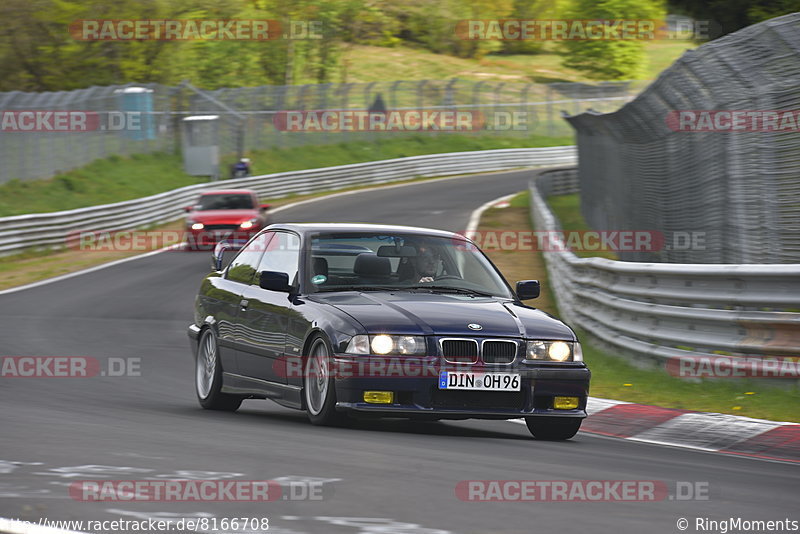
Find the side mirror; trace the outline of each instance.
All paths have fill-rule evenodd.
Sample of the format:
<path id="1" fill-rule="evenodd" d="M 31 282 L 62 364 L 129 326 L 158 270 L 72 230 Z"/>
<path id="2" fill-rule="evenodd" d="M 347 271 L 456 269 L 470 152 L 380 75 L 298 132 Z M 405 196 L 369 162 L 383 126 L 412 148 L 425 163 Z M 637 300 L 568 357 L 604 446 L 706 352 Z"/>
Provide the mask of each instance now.
<path id="1" fill-rule="evenodd" d="M 261 271 L 259 281 L 259 286 L 263 289 L 282 292 L 291 292 L 291 287 L 289 284 L 289 278 L 287 273 L 274 271 Z"/>
<path id="2" fill-rule="evenodd" d="M 232 249 L 234 245 L 224 240 L 217 243 L 212 254 L 212 269 L 218 272 L 222 270 L 223 261 L 223 257 L 225 252 Z"/>
<path id="3" fill-rule="evenodd" d="M 192 211 L 193 207 L 194 206 L 186 206 L 182 209 L 187 213 Z"/>
<path id="4" fill-rule="evenodd" d="M 540 284 L 538 280 L 525 280 L 516 282 L 516 294 L 520 300 L 526 300 L 538 298 L 540 294 Z"/>
<path id="5" fill-rule="evenodd" d="M 261 204 L 258 208 L 262 211 L 266 211 L 270 209 L 272 205 L 268 204 Z"/>

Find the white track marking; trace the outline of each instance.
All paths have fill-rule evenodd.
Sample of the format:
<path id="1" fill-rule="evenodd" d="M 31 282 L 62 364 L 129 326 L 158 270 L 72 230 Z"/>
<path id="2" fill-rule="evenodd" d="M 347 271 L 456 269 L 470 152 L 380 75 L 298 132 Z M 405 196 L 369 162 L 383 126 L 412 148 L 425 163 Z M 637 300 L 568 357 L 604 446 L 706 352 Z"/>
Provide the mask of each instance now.
<path id="1" fill-rule="evenodd" d="M 716 451 L 728 448 L 736 443 L 746 440 L 781 426 L 781 423 L 753 419 L 732 415 L 713 413 L 687 413 L 664 422 L 656 427 L 646 430 L 628 438 L 630 440 L 650 443 L 674 445 L 709 451 Z"/>
<path id="2" fill-rule="evenodd" d="M 174 246 L 170 246 L 158 250 L 106 263 L 75 272 L 65 274 L 16 287 L 3 290 L 0 291 L 0 295 L 7 294 L 34 288 L 86 274 L 110 267 L 132 261 L 155 255 L 174 248 Z"/>
<path id="3" fill-rule="evenodd" d="M 482 214 L 488 209 L 499 202 L 506 201 L 518 195 L 519 192 L 503 196 L 487 202 L 472 212 L 467 226 L 466 231 L 469 234 L 473 233 L 477 230 Z"/>
<path id="4" fill-rule="evenodd" d="M 608 399 L 597 398 L 593 397 L 589 397 L 587 401 L 587 414 L 592 415 L 621 404 L 629 404 L 628 402 Z"/>

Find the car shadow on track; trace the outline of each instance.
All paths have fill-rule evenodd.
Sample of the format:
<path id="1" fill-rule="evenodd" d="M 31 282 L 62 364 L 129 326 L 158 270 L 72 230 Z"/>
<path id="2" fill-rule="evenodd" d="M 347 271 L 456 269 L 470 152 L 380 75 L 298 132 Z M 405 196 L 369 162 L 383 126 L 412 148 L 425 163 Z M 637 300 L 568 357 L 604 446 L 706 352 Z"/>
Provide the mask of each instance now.
<path id="1" fill-rule="evenodd" d="M 524 426 L 501 420 L 483 420 L 473 419 L 467 420 L 417 421 L 405 419 L 349 419 L 344 426 L 334 427 L 320 427 L 312 425 L 304 412 L 281 407 L 270 403 L 266 404 L 261 401 L 248 401 L 235 413 L 207 411 L 199 407 L 175 406 L 175 410 L 161 409 L 161 413 L 170 412 L 182 418 L 204 420 L 209 424 L 231 425 L 248 424 L 248 431 L 277 424 L 281 430 L 295 430 L 313 432 L 336 432 L 340 435 L 345 432 L 363 432 L 393 434 L 422 435 L 465 438 L 484 438 L 531 442 L 536 442 L 540 444 L 557 443 L 559 447 L 573 447 L 581 445 L 580 432 L 575 439 L 563 441 L 535 440 Z M 507 425 L 509 429 L 486 429 L 486 424 L 497 425 Z"/>
<path id="2" fill-rule="evenodd" d="M 522 426 L 523 433 L 511 431 L 507 432 L 467 426 L 458 423 L 469 422 L 477 423 L 477 420 L 459 421 L 417 421 L 405 419 L 349 419 L 344 425 L 336 428 L 341 430 L 428 435 L 477 438 L 481 437 L 530 441 L 532 437 L 527 434 L 527 430 Z M 272 422 L 301 425 L 310 430 L 315 428 L 326 432 L 327 428 L 311 426 L 305 412 L 284 410 L 273 406 L 271 410 L 262 410 L 253 405 L 242 407 L 234 414 L 229 414 L 237 420 L 250 419 L 253 424 L 268 424 Z M 501 424 L 503 421 L 494 421 Z"/>

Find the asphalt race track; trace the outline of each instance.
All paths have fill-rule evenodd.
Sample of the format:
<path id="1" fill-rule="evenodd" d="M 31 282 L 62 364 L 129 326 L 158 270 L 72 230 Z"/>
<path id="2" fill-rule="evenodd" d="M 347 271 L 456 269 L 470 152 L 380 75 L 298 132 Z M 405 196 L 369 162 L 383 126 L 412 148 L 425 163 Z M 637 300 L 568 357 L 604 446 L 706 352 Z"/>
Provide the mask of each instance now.
<path id="1" fill-rule="evenodd" d="M 309 424 L 304 413 L 284 409 L 266 401 L 246 401 L 236 414 L 202 411 L 194 397 L 193 365 L 186 334 L 196 290 L 210 263 L 208 254 L 175 251 L 158 254 L 50 284 L 0 296 L 0 352 L 6 356 L 90 356 L 105 365 L 111 359 L 140 358 L 141 376 L 74 378 L 0 378 L 0 518 L 84 520 L 207 517 L 269 517 L 270 533 L 619 533 L 677 533 L 679 518 L 689 519 L 688 532 L 697 532 L 695 518 L 777 520 L 796 514 L 800 466 L 637 443 L 581 433 L 568 443 L 533 441 L 524 425 L 503 421 L 475 421 L 428 423 L 395 421 L 357 422 L 350 428 L 318 428 Z M 278 221 L 346 221 L 406 224 L 464 231 L 471 211 L 489 200 L 525 189 L 529 172 L 509 172 L 371 191 L 309 203 L 275 214 Z M 297 481 L 299 497 L 305 482 L 323 488 L 320 500 L 280 500 L 268 503 L 228 502 L 83 502 L 69 497 L 70 482 L 86 479 L 227 479 Z M 459 480 L 529 480 L 644 480 L 666 485 L 671 495 L 655 502 L 463 502 L 455 494 Z M 688 487 L 708 490 L 708 500 L 684 500 Z"/>

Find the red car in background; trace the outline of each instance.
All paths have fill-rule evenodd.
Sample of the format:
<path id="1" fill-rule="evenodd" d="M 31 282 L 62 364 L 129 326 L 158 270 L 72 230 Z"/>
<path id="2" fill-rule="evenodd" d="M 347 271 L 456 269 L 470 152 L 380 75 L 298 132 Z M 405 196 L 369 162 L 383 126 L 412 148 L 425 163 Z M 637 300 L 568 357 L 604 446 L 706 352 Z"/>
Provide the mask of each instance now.
<path id="1" fill-rule="evenodd" d="M 226 240 L 235 245 L 243 245 L 254 235 L 268 225 L 268 204 L 259 204 L 255 191 L 242 189 L 243 190 L 223 190 L 206 192 L 201 194 L 196 204 L 185 208 L 187 212 L 186 229 L 186 248 L 190 250 L 211 250 L 219 241 Z"/>

